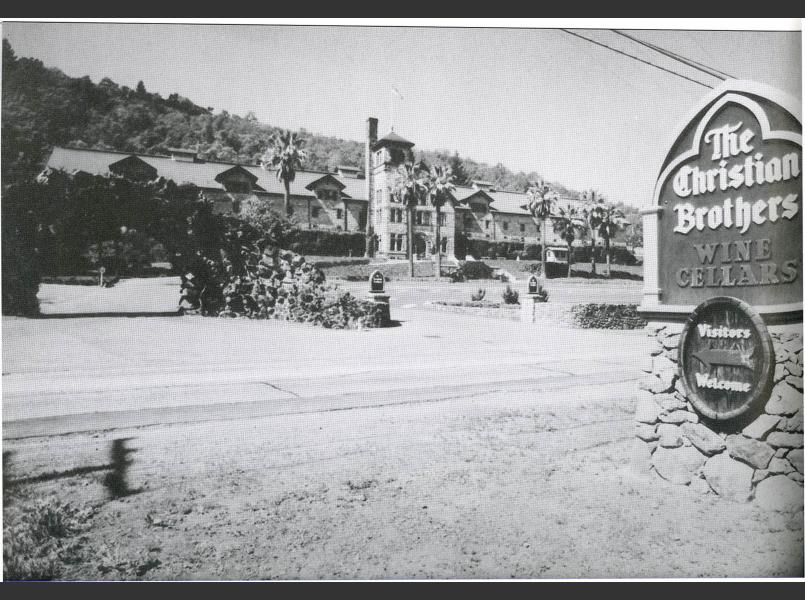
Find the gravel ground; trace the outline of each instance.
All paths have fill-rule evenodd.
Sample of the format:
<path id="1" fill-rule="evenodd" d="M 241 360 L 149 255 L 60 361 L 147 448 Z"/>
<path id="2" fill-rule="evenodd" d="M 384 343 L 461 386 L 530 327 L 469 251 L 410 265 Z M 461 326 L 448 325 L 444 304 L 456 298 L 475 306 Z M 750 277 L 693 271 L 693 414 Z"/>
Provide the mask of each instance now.
<path id="1" fill-rule="evenodd" d="M 64 566 L 62 579 L 282 579 L 481 578 L 802 577 L 802 516 L 763 512 L 751 504 L 736 504 L 635 474 L 630 467 L 633 399 L 623 395 L 623 387 L 603 385 L 577 389 L 548 398 L 524 392 L 501 395 L 493 392 L 437 402 L 301 414 L 250 420 L 154 427 L 92 434 L 16 440 L 6 444 L 8 479 L 57 471 L 56 479 L 14 487 L 40 499 L 53 494 L 80 507 L 96 507 L 84 536 L 84 559 Z M 121 440 L 130 463 L 122 473 L 132 495 L 108 499 L 109 450 L 114 440 Z M 6 507 L 6 520 L 13 519 L 18 503 Z"/>

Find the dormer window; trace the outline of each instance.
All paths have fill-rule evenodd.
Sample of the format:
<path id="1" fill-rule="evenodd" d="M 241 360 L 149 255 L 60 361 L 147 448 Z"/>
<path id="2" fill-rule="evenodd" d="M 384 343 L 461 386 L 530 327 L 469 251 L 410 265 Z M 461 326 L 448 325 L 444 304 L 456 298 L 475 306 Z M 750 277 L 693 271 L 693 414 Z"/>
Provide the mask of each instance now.
<path id="1" fill-rule="evenodd" d="M 130 155 L 130 156 L 110 164 L 109 167 L 110 172 L 127 179 L 138 181 L 150 181 L 156 179 L 158 175 L 156 168 L 155 168 L 136 155 Z"/>
<path id="2" fill-rule="evenodd" d="M 335 201 L 339 200 L 339 193 L 337 190 L 321 188 L 316 191 L 316 195 L 320 200 L 324 200 Z"/>
<path id="3" fill-rule="evenodd" d="M 331 174 L 328 173 L 309 183 L 304 188 L 310 190 L 319 200 L 338 201 L 342 195 L 342 191 L 346 186 Z"/>
<path id="4" fill-rule="evenodd" d="M 249 181 L 243 180 L 229 180 L 224 182 L 224 186 L 225 190 L 229 193 L 238 194 L 246 194 L 250 193 L 251 189 L 251 185 Z"/>
<path id="5" fill-rule="evenodd" d="M 240 166 L 235 166 L 218 174 L 215 179 L 224 189 L 227 193 L 234 194 L 250 194 L 257 180 L 256 176 Z"/>

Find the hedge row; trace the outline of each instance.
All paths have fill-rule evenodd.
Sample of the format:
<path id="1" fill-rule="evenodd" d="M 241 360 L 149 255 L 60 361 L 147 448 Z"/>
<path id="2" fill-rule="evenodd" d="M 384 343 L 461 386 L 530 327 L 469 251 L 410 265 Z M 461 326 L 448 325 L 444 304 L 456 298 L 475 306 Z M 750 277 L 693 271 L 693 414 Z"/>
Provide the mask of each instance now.
<path id="1" fill-rule="evenodd" d="M 443 270 L 443 274 L 450 278 L 453 282 L 457 282 L 476 279 L 493 279 L 494 270 L 485 263 L 477 261 L 468 261 L 466 262 L 461 262 L 458 268 L 452 269 L 447 269 Z"/>
<path id="2" fill-rule="evenodd" d="M 487 240 L 467 238 L 464 234 L 457 234 L 455 242 L 455 252 L 458 259 L 463 260 L 468 255 L 478 258 L 485 257 L 494 258 L 514 258 L 525 250 L 523 242 L 496 242 Z M 539 251 L 537 250 L 534 257 L 539 258 Z"/>
<path id="3" fill-rule="evenodd" d="M 633 266 L 639 262 L 635 255 L 623 247 L 617 246 L 611 247 L 611 264 L 619 264 Z M 586 245 L 582 247 L 574 247 L 573 254 L 573 263 L 591 262 L 592 249 Z M 604 247 L 596 246 L 595 251 L 597 264 L 603 264 L 607 261 Z"/>
<path id="4" fill-rule="evenodd" d="M 322 256 L 364 256 L 366 238 L 364 233 L 339 233 L 323 230 L 298 230 L 292 234 L 292 240 L 288 248 L 295 253 Z"/>
<path id="5" fill-rule="evenodd" d="M 571 312 L 573 325 L 582 328 L 632 330 L 646 327 L 647 321 L 637 313 L 637 306 L 632 304 L 625 305 L 601 304 L 592 303 L 572 306 Z"/>
<path id="6" fill-rule="evenodd" d="M 308 257 L 309 262 L 318 268 L 323 269 L 341 266 L 364 265 L 370 264 L 371 259 L 365 258 L 346 258 L 343 260 L 318 260 L 314 257 Z"/>
<path id="7" fill-rule="evenodd" d="M 468 238 L 463 234 L 457 234 L 455 242 L 455 252 L 458 259 L 464 259 L 468 254 L 478 259 L 482 257 L 514 259 L 518 257 L 525 260 L 541 260 L 541 244 L 525 244 L 521 242 L 503 242 Z M 615 245 L 611 249 L 611 264 L 635 265 L 638 261 L 634 255 L 625 248 Z M 592 249 L 587 245 L 573 248 L 573 262 L 591 262 Z M 596 246 L 595 251 L 597 263 L 605 263 L 606 257 L 604 247 Z"/>

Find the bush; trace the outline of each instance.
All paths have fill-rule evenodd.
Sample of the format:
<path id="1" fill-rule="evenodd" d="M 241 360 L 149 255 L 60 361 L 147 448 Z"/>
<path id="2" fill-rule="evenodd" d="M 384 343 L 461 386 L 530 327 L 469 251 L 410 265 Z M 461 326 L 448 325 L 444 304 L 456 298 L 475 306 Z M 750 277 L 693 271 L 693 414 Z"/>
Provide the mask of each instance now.
<path id="1" fill-rule="evenodd" d="M 511 288 L 508 284 L 502 294 L 502 298 L 505 304 L 519 304 L 519 292 Z"/>
<path id="2" fill-rule="evenodd" d="M 26 206 L 28 191 L 31 185 L 10 186 L 3 196 L 2 207 L 2 315 L 33 316 L 39 314 L 39 305 L 37 296 L 40 280 L 39 258 L 36 246 L 35 238 L 38 227 L 35 216 Z"/>
<path id="3" fill-rule="evenodd" d="M 365 252 L 366 237 L 364 233 L 339 233 L 322 230 L 297 230 L 293 236 L 293 241 L 286 247 L 297 253 L 324 256 L 363 256 Z"/>
<path id="4" fill-rule="evenodd" d="M 585 328 L 630 330 L 644 328 L 647 321 L 637 313 L 637 305 L 631 305 L 593 304 L 574 305 L 571 310 L 573 324 L 578 327 Z"/>
<path id="5" fill-rule="evenodd" d="M 98 286 L 99 282 L 98 276 L 94 275 L 81 275 L 77 276 L 43 276 L 41 282 L 49 284 L 72 285 L 94 286 Z"/>
<path id="6" fill-rule="evenodd" d="M 471 255 L 477 259 L 488 256 L 491 259 L 502 258 L 513 259 L 523 251 L 523 242 L 498 242 L 482 239 L 469 239 L 462 233 L 460 238 L 457 234 L 456 241 L 456 257 L 463 260 L 467 254 Z"/>
<path id="7" fill-rule="evenodd" d="M 525 247 L 522 257 L 527 260 L 541 260 L 541 246 L 534 244 L 530 244 Z"/>
<path id="8" fill-rule="evenodd" d="M 634 254 L 624 247 L 618 246 L 614 246 L 610 248 L 611 254 L 611 263 L 631 266 L 636 265 L 638 261 Z M 574 248 L 574 262 L 583 262 L 587 263 L 591 262 L 592 249 L 587 245 L 580 247 Z M 601 246 L 595 246 L 596 263 L 601 264 L 606 264 L 606 259 L 605 249 Z"/>
<path id="9" fill-rule="evenodd" d="M 86 523 L 94 512 L 90 509 L 80 509 L 69 503 L 53 499 L 35 500 L 29 505 L 4 511 L 3 577 L 7 580 L 26 581 L 55 579 L 60 575 L 64 564 L 75 561 L 81 548 L 82 539 L 72 539 L 86 528 Z"/>
<path id="10" fill-rule="evenodd" d="M 213 214 L 205 209 L 192 219 L 191 226 L 197 248 L 181 277 L 182 297 L 180 303 L 181 310 L 198 312 L 203 315 L 275 319 L 308 323 L 329 328 L 347 328 L 378 327 L 386 325 L 387 317 L 381 305 L 358 299 L 348 293 L 326 284 L 324 274 L 300 255 L 280 248 L 262 231 L 234 217 Z"/>
<path id="11" fill-rule="evenodd" d="M 461 279 L 459 280 L 487 279 L 491 279 L 493 276 L 493 269 L 485 263 L 478 261 L 470 261 L 461 263 L 458 269 Z"/>
<path id="12" fill-rule="evenodd" d="M 340 266 L 362 265 L 366 265 L 370 264 L 370 259 L 366 258 L 348 258 L 343 260 L 310 260 L 311 263 L 318 268 L 322 269 Z"/>
<path id="13" fill-rule="evenodd" d="M 84 255 L 90 265 L 96 269 L 103 266 L 106 277 L 140 275 L 150 267 L 152 258 L 152 250 L 157 242 L 151 238 L 134 230 L 129 230 L 122 234 L 119 239 L 104 241 L 101 245 L 91 244 Z"/>
<path id="14" fill-rule="evenodd" d="M 471 295 L 471 301 L 474 302 L 479 302 L 483 300 L 487 291 L 483 288 L 479 288 L 477 292 Z"/>
<path id="15" fill-rule="evenodd" d="M 542 262 L 536 262 L 523 267 L 523 271 L 535 274 L 539 277 L 544 277 L 551 278 L 565 276 L 567 275 L 567 263 L 552 263 L 550 262 L 546 263 L 547 271 L 546 275 L 543 272 Z"/>
<path id="16" fill-rule="evenodd" d="M 620 264 L 630 266 L 636 265 L 638 261 L 634 254 L 623 247 L 617 247 L 612 248 L 612 264 Z"/>

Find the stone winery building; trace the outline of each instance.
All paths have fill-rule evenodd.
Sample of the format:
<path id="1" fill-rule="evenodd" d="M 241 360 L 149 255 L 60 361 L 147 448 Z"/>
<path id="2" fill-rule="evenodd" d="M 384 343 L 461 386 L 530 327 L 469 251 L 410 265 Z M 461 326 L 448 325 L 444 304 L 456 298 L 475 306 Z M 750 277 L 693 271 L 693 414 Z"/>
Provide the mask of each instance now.
<path id="1" fill-rule="evenodd" d="M 414 144 L 392 131 L 378 139 L 378 120 L 370 117 L 367 121 L 364 169 L 341 165 L 328 172 L 299 170 L 290 187 L 290 208 L 292 216 L 300 228 L 345 232 L 365 232 L 368 224 L 377 237 L 377 256 L 388 258 L 405 258 L 407 244 L 407 214 L 403 205 L 395 201 L 392 192 L 398 168 L 411 154 Z M 255 165 L 218 162 L 203 160 L 191 149 L 169 149 L 169 155 L 157 156 L 55 146 L 45 165 L 45 171 L 60 170 L 70 173 L 82 172 L 93 175 L 115 175 L 145 181 L 163 177 L 179 184 L 194 184 L 219 212 L 239 212 L 242 202 L 257 198 L 281 211 L 284 199 L 283 185 L 274 172 Z M 498 190 L 489 182 L 473 181 L 471 186 L 457 186 L 453 200 L 441 209 L 441 252 L 447 258 L 454 258 L 456 234 L 462 233 L 471 239 L 482 239 L 494 242 L 542 243 L 539 227 L 527 209 L 528 198 L 525 193 Z M 414 213 L 414 252 L 420 256 L 428 256 L 434 251 L 436 220 L 435 208 L 423 202 Z M 547 244 L 565 245 L 549 220 L 546 224 Z M 579 201 L 561 197 L 557 205 L 566 207 Z"/>

